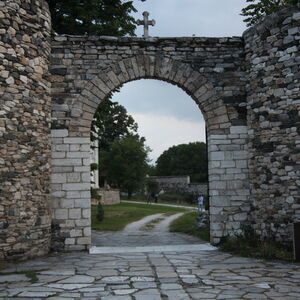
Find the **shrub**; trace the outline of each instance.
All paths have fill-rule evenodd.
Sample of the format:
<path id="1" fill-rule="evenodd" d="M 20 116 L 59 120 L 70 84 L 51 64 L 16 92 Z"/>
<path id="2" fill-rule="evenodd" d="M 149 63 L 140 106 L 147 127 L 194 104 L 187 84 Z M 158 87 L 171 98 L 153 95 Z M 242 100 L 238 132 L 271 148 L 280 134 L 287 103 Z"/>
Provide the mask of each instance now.
<path id="1" fill-rule="evenodd" d="M 98 201 L 97 210 L 96 218 L 99 222 L 103 221 L 104 217 L 104 210 L 103 206 L 100 201 Z"/>

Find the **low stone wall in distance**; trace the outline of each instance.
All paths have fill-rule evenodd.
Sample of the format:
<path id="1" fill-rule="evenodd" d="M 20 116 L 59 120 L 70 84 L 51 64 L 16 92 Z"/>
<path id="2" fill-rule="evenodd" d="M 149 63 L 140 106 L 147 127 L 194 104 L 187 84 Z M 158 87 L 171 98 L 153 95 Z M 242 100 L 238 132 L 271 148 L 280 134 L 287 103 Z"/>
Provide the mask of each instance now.
<path id="1" fill-rule="evenodd" d="M 118 190 L 114 190 L 108 189 L 110 190 L 104 189 L 98 189 L 97 191 L 98 193 L 101 197 L 101 204 L 104 205 L 111 205 L 120 203 L 120 191 Z M 92 205 L 96 205 L 98 204 L 98 200 L 94 199 L 92 199 Z"/>

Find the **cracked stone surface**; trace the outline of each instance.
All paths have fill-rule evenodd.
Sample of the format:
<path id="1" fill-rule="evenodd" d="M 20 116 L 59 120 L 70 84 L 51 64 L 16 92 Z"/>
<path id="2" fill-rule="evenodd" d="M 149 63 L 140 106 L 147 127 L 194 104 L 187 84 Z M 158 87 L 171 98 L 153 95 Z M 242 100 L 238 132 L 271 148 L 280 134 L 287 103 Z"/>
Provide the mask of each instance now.
<path id="1" fill-rule="evenodd" d="M 136 253 L 91 255 L 81 252 L 60 254 L 16 264 L 10 264 L 7 269 L 0 272 L 0 299 L 53 299 L 69 299 L 91 299 L 118 300 L 131 299 L 135 300 L 198 299 L 280 299 L 288 300 L 299 299 L 300 291 L 300 264 L 268 261 L 239 257 L 219 251 L 190 251 L 178 252 L 174 246 L 174 251 L 157 253 Z M 38 280 L 33 284 L 25 274 L 19 274 L 29 270 L 35 270 Z M 51 283 L 46 276 L 52 276 Z"/>

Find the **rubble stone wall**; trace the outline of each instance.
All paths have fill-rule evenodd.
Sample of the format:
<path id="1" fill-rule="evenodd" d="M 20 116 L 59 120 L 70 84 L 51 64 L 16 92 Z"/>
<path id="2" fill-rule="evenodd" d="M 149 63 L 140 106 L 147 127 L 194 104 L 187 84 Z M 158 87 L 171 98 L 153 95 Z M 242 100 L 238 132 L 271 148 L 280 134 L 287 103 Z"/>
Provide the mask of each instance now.
<path id="1" fill-rule="evenodd" d="M 292 222 L 300 222 L 300 76 L 300 51 L 299 47 L 300 37 L 300 3 L 298 6 L 283 10 L 266 18 L 259 24 L 244 33 L 246 61 L 249 74 L 247 89 L 248 128 L 249 136 L 249 156 L 251 203 L 251 216 L 252 226 L 257 234 L 262 237 L 267 237 L 286 242 L 292 240 Z"/>
<path id="2" fill-rule="evenodd" d="M 50 126 L 51 114 L 50 85 L 48 79 L 48 72 L 50 48 L 50 35 L 51 23 L 48 6 L 44 0 L 8 0 L 0 2 L 0 156 L 0 258 L 26 258 L 47 253 L 50 245 L 51 225 L 51 217 L 48 204 L 50 185 L 50 159 L 51 153 Z"/>
<path id="3" fill-rule="evenodd" d="M 86 250 L 91 246 L 90 207 L 90 129 L 93 116 L 98 105 L 112 92 L 123 84 L 138 79 L 153 79 L 162 80 L 178 86 L 191 96 L 203 114 L 207 125 L 208 141 L 211 241 L 216 244 L 224 236 L 242 234 L 247 226 L 253 228 L 259 236 L 290 242 L 293 222 L 300 222 L 300 139 L 300 75 L 299 64 L 300 18 L 299 5 L 270 16 L 246 32 L 242 38 L 163 38 L 55 36 L 50 43 L 51 24 L 48 6 L 44 0 L 0 0 L 0 235 L 0 258 L 26 258 L 47 253 L 51 244 L 55 250 Z M 50 122 L 53 130 L 50 138 Z"/>

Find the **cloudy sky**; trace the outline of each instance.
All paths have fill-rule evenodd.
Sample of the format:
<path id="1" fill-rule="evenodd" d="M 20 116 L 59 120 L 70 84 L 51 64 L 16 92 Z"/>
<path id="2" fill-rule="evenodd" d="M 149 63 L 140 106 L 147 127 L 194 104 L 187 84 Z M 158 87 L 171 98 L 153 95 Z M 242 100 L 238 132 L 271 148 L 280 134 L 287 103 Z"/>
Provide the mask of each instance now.
<path id="1" fill-rule="evenodd" d="M 200 110 L 191 98 L 179 88 L 168 83 L 155 80 L 140 80 L 125 84 L 120 93 L 116 93 L 113 100 L 122 104 L 138 123 L 140 135 L 146 137 L 146 143 L 153 150 L 149 156 L 154 164 L 160 154 L 171 146 L 196 141 L 205 141 L 205 124 Z M 242 8 L 246 6 L 246 0 L 148 0 L 144 2 L 134 0 L 135 6 L 139 11 L 133 17 L 142 19 L 142 11 L 149 11 L 151 19 L 155 19 L 156 25 L 150 28 L 150 36 L 160 37 L 181 36 L 221 37 L 226 36 L 241 36 L 246 27 L 239 14 Z M 142 36 L 143 29 L 141 25 L 136 32 L 137 36 Z"/>

